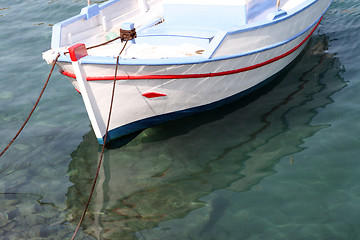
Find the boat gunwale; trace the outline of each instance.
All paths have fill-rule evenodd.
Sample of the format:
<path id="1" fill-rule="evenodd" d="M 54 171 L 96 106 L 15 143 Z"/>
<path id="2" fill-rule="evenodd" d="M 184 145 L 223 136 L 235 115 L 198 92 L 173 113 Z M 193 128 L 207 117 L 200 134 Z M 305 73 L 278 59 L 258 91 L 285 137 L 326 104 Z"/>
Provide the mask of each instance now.
<path id="1" fill-rule="evenodd" d="M 138 65 L 150 66 L 173 65 L 178 65 L 199 64 L 232 59 L 246 56 L 262 52 L 276 48 L 286 44 L 292 41 L 300 36 L 310 29 L 320 21 L 327 10 L 330 6 L 333 0 L 332 0 L 327 7 L 319 17 L 309 26 L 300 32 L 285 40 L 258 49 L 238 54 L 222 56 L 218 57 L 208 58 L 202 56 L 180 57 L 157 59 L 158 58 L 144 59 L 132 59 L 120 58 L 119 63 L 124 66 L 129 65 L 129 66 Z M 236 34 L 256 30 L 280 23 L 280 22 L 288 20 L 304 11 L 320 0 L 307 0 L 295 7 L 291 13 L 277 19 L 258 23 L 255 25 L 251 25 L 241 29 L 238 28 L 226 31 L 219 31 L 218 33 L 223 35 L 223 37 L 217 44 L 212 55 L 220 45 L 225 37 Z M 115 65 L 117 60 L 113 57 L 103 56 L 93 56 L 89 55 L 82 59 L 81 64 Z M 71 63 L 70 57 L 62 54 L 58 60 L 60 62 L 66 62 Z M 113 0 L 117 2 L 118 0 Z"/>
<path id="2" fill-rule="evenodd" d="M 301 32 L 286 40 L 269 46 L 252 51 L 244 53 L 233 55 L 222 56 L 209 59 L 202 57 L 186 57 L 180 58 L 158 59 L 145 59 L 149 61 L 145 61 L 142 59 L 119 59 L 119 64 L 123 66 L 144 65 L 144 66 L 173 65 L 180 65 L 199 64 L 220 61 L 243 57 L 262 52 L 270 50 L 284 45 L 294 40 L 302 35 L 308 31 L 316 25 L 322 19 L 321 15 L 317 20 L 308 27 Z M 87 64 L 110 65 L 114 65 L 116 60 L 111 57 L 91 56 L 90 55 L 85 57 L 81 60 L 81 64 Z M 71 63 L 70 57 L 62 57 L 57 61 Z M 99 62 L 99 59 L 104 60 Z M 176 61 L 169 61 L 171 60 L 178 60 Z"/>
<path id="3" fill-rule="evenodd" d="M 184 74 L 180 75 L 133 75 L 117 76 L 116 80 L 133 80 L 156 79 L 177 79 L 196 78 L 215 77 L 235 74 L 248 71 L 259 68 L 277 61 L 290 55 L 293 53 L 306 43 L 313 33 L 317 28 L 321 21 L 321 17 L 314 25 L 307 29 L 307 31 L 312 30 L 300 43 L 290 50 L 282 54 L 260 63 L 242 68 L 224 71 L 219 72 L 205 73 Z M 88 76 L 86 81 L 106 81 L 113 80 L 115 76 L 108 76 L 96 77 Z M 71 78 L 76 78 L 75 74 L 64 71 L 61 71 L 61 74 Z M 298 37 L 307 32 L 305 31 Z"/>

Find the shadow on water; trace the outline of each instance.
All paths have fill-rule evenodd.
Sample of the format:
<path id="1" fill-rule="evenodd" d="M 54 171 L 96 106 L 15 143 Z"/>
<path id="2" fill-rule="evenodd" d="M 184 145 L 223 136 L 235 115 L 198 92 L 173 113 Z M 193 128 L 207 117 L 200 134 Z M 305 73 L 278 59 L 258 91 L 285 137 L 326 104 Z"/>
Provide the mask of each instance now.
<path id="1" fill-rule="evenodd" d="M 144 230 L 153 228 L 163 221 L 183 218 L 194 210 L 206 206 L 212 209 L 210 216 L 204 216 L 196 238 L 201 240 L 206 229 L 216 227 L 216 216 L 221 215 L 223 206 L 227 204 L 227 199 L 219 199 L 209 204 L 199 199 L 218 189 L 229 189 L 233 191 L 246 191 L 265 177 L 274 174 L 274 167 L 281 158 L 288 156 L 291 163 L 291 155 L 304 150 L 301 146 L 305 138 L 310 137 L 328 125 L 312 125 L 311 121 L 317 114 L 317 109 L 332 103 L 331 95 L 347 86 L 340 76 L 341 66 L 338 59 L 326 53 L 327 41 L 326 36 L 314 36 L 305 51 L 293 65 L 274 80 L 271 84 L 241 100 L 216 110 L 167 123 L 144 131 L 123 147 L 106 151 L 98 182 L 89 212 L 82 226 L 83 231 L 99 239 L 148 239 Z M 72 156 L 72 161 L 69 166 L 69 175 L 73 185 L 68 189 L 67 202 L 69 213 L 69 220 L 73 219 L 74 224 L 81 214 L 96 171 L 99 147 L 93 132 L 89 132 Z"/>

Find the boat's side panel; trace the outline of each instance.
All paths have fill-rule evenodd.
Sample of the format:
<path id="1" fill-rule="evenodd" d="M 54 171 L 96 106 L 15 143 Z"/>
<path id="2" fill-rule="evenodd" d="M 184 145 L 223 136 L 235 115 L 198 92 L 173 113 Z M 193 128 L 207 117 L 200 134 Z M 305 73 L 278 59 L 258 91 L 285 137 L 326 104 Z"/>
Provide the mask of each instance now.
<path id="1" fill-rule="evenodd" d="M 116 137 L 138 130 L 144 127 L 144 120 L 146 124 L 145 128 L 155 124 L 170 116 L 175 119 L 177 111 L 180 117 L 185 111 L 186 113 L 199 111 L 210 108 L 213 104 L 217 105 L 222 101 L 254 87 L 259 84 L 265 79 L 269 78 L 285 67 L 292 61 L 293 61 L 303 48 L 310 35 L 316 26 L 314 26 L 306 32 L 288 44 L 284 46 L 253 55 L 244 56 L 231 62 L 223 61 L 214 62 L 209 69 L 206 63 L 202 67 L 205 72 L 211 69 L 220 69 L 227 65 L 232 64 L 232 68 L 236 68 L 249 64 L 256 64 L 260 62 L 264 63 L 271 58 L 275 57 L 279 52 L 289 52 L 289 54 L 272 62 L 253 69 L 233 74 L 201 78 L 173 79 L 122 80 L 117 82 L 115 100 L 110 128 L 111 136 Z M 98 106 L 102 106 L 101 111 L 102 118 L 106 121 L 108 114 L 108 107 L 110 102 L 112 87 L 112 81 L 90 81 L 89 83 L 96 99 L 98 99 Z M 143 97 L 148 93 L 158 93 L 159 97 L 151 98 Z M 168 69 L 175 68 L 178 66 L 169 66 Z M 194 65 L 187 67 L 194 68 L 199 67 Z M 134 125 L 133 122 L 138 122 L 140 125 Z M 103 136 L 96 136 L 100 138 Z"/>
<path id="2" fill-rule="evenodd" d="M 249 91 L 284 68 L 297 57 L 318 25 L 324 12 L 330 4 L 331 0 L 319 0 L 313 2 L 312 7 L 305 8 L 291 18 L 285 18 L 275 24 L 270 24 L 263 28 L 257 28 L 250 32 L 236 31 L 227 36 L 223 44 L 218 49 L 213 59 L 183 64 L 179 62 L 173 63 L 164 59 L 163 63 L 155 64 L 151 61 L 146 64 L 120 64 L 117 74 L 121 80 L 117 82 L 114 105 L 110 125 L 110 139 L 118 137 L 160 123 L 165 120 L 174 119 L 189 113 L 206 110 L 224 103 L 233 98 Z M 94 59 L 89 56 L 82 59 L 84 68 L 89 78 L 88 83 L 99 111 L 97 119 L 103 119 L 103 126 L 107 121 L 112 89 L 112 77 L 114 73 L 115 66 L 110 64 L 88 64 Z M 72 73 L 72 67 L 66 62 L 58 63 L 64 72 L 65 70 L 69 77 Z M 251 39 L 255 36 L 264 36 L 261 41 L 256 42 Z M 239 46 L 243 44 L 242 38 L 254 45 Z M 228 45 L 238 46 L 234 53 Z M 101 140 L 105 132 L 101 132 L 97 137 Z M 124 60 L 120 63 L 132 62 Z M 277 33 L 276 25 L 280 29 Z"/>
<path id="3" fill-rule="evenodd" d="M 275 21 L 263 28 L 259 28 L 252 31 L 236 31 L 229 33 L 213 55 L 212 57 L 215 58 L 219 57 L 239 54 L 258 50 L 280 44 L 296 37 L 315 22 L 318 21 L 319 17 L 324 13 L 330 4 L 332 0 L 319 0 L 314 2 L 311 6 L 299 10 L 299 12 L 293 16 Z"/>
<path id="4" fill-rule="evenodd" d="M 109 133 L 110 139 L 114 139 L 167 121 L 176 119 L 193 114 L 198 112 L 207 111 L 223 105 L 235 100 L 249 93 L 258 86 L 262 84 L 264 80 L 257 81 L 252 79 L 253 83 L 258 81 L 258 84 L 252 85 L 247 88 L 245 85 L 241 87 L 234 82 L 230 82 L 235 79 L 238 80 L 238 83 L 243 82 L 251 78 L 251 74 L 257 74 L 256 69 L 253 72 L 237 74 L 237 76 L 218 77 L 211 80 L 207 79 L 194 81 L 188 79 L 188 84 L 186 84 L 188 86 L 192 84 L 201 87 L 206 84 L 206 87 L 214 89 L 224 88 L 223 87 L 222 83 L 229 82 L 226 87 L 241 90 L 240 92 L 236 92 L 235 94 L 207 104 L 186 108 L 188 109 L 177 110 L 170 112 L 166 112 L 164 103 L 171 101 L 168 96 L 151 99 L 142 99 L 147 102 L 136 106 L 138 107 L 151 109 L 154 113 L 151 115 L 143 116 L 137 120 L 135 119 L 131 119 L 126 123 L 122 123 L 120 118 L 122 117 L 121 111 L 126 109 L 118 109 L 117 114 L 113 116 L 114 122 L 113 122 Z M 204 93 L 201 91 L 195 92 L 196 88 L 191 90 L 192 97 L 188 99 L 186 95 L 179 91 L 173 92 L 172 97 L 176 97 L 179 98 L 175 101 L 176 105 L 183 104 L 189 105 L 190 102 L 195 101 L 201 101 Z M 288 61 L 295 59 L 298 53 L 294 53 L 294 56 L 290 56 L 277 64 L 265 68 L 263 72 L 258 74 L 259 77 L 269 76 L 268 79 L 274 75 L 268 74 L 273 68 L 280 67 L 288 65 Z M 210 91 L 205 93 L 205 97 L 212 96 L 219 96 L 219 92 L 214 92 Z M 130 113 L 136 113 L 134 102 L 131 102 L 133 108 L 130 109 Z M 98 136 L 99 143 L 103 144 L 102 136 Z M 180 83 L 178 80 L 174 80 L 173 87 Z M 117 100 L 117 104 L 121 104 L 121 100 Z M 298 51 L 300 52 L 303 48 L 302 46 Z M 278 73 L 277 69 L 274 73 Z M 181 84 L 184 84 L 183 80 Z"/>

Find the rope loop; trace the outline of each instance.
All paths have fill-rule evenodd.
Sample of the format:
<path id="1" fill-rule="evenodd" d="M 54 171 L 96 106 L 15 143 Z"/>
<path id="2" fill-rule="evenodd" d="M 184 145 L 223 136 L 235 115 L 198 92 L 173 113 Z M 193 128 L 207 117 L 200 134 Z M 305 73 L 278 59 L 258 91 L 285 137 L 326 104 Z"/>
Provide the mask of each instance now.
<path id="1" fill-rule="evenodd" d="M 137 34 L 135 28 L 134 28 L 130 30 L 128 30 L 120 29 L 120 36 L 121 42 L 122 42 L 126 41 L 131 40 L 137 37 Z"/>

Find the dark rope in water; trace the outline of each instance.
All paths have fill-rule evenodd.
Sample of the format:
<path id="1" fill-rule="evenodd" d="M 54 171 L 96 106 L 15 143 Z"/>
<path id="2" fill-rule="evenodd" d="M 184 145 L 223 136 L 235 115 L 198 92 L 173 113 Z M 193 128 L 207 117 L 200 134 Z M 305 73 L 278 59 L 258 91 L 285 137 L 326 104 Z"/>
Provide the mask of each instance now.
<path id="1" fill-rule="evenodd" d="M 15 136 L 10 142 L 4 149 L 0 154 L 0 157 L 6 152 L 19 135 L 24 128 L 27 123 L 32 115 L 40 100 L 48 84 L 50 78 L 52 74 L 57 61 L 60 56 L 60 52 L 55 59 L 48 77 L 38 98 L 35 104 L 32 109 L 27 118 Z M 120 36 L 113 39 L 103 43 L 86 48 L 87 50 L 90 49 L 100 47 L 120 39 Z M 70 52 L 64 52 L 64 54 L 68 54 Z M 127 41 L 124 46 L 124 48 L 125 48 Z M 122 48 L 121 53 L 123 50 Z M 120 52 L 119 56 L 121 54 Z"/>
<path id="2" fill-rule="evenodd" d="M 128 40 L 127 39 L 122 49 L 118 55 L 117 58 L 115 72 L 115 78 L 114 76 L 112 95 L 110 105 L 108 118 L 106 132 L 105 131 L 104 141 L 101 152 L 96 174 L 88 200 L 86 204 L 82 215 L 80 219 L 76 229 L 71 239 L 72 240 L 74 239 L 79 229 L 81 224 L 83 221 L 88 208 L 93 194 L 98 177 L 103 158 L 109 128 L 111 118 L 112 110 L 114 99 L 116 83 L 117 73 L 119 62 L 120 55 L 121 55 L 127 44 Z"/>
<path id="3" fill-rule="evenodd" d="M 60 56 L 60 54 L 58 54 L 53 64 L 50 72 L 46 81 L 38 98 L 35 104 L 32 109 L 27 118 L 17 133 L 14 137 L 4 149 L 0 154 L 0 157 L 6 152 L 19 135 L 24 128 L 27 123 L 32 115 L 38 104 L 44 92 L 46 87 L 47 87 L 49 80 L 52 74 L 57 61 Z"/>
<path id="4" fill-rule="evenodd" d="M 115 75 L 113 84 L 113 88 L 110 106 L 108 119 L 106 131 L 104 138 L 104 143 L 102 148 L 100 157 L 96 174 L 92 187 L 89 198 L 87 202 L 84 210 L 76 229 L 71 239 L 72 240 L 74 239 L 77 233 L 84 218 L 91 200 L 95 187 L 99 173 L 102 162 L 107 138 L 110 122 L 112 110 L 114 98 L 116 84 L 117 72 L 119 63 L 119 59 L 127 44 L 130 39 L 127 39 L 122 49 L 118 55 L 117 58 L 115 71 Z M 15 136 L 0 154 L 0 157 L 6 152 L 19 135 L 24 128 L 27 123 L 35 110 L 47 86 L 56 64 L 59 57 L 60 57 L 60 52 L 53 62 L 52 67 L 47 79 L 37 100 L 27 118 Z M 109 41 L 93 46 L 86 48 L 89 49 L 99 47 L 120 39 L 120 36 Z M 64 54 L 68 54 L 68 52 L 64 52 Z"/>

